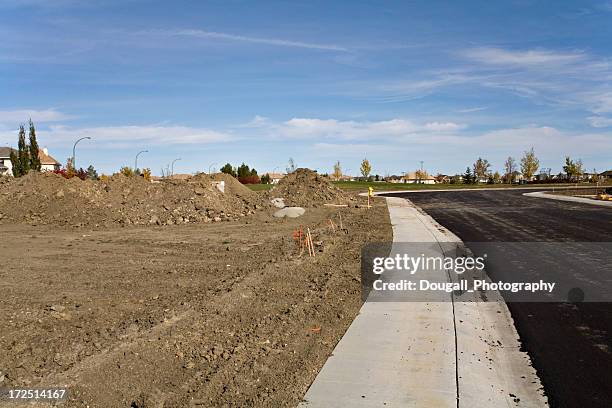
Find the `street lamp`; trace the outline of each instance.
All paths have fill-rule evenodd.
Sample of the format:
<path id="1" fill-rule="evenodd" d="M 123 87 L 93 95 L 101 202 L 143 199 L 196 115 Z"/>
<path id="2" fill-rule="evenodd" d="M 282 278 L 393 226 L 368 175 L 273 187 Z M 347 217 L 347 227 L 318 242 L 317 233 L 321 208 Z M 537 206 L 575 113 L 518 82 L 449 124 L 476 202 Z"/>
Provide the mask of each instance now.
<path id="1" fill-rule="evenodd" d="M 72 165 L 73 169 L 77 170 L 76 169 L 76 165 L 75 152 L 76 146 L 81 140 L 88 139 L 89 139 L 90 141 L 91 137 L 87 136 L 79 139 L 75 142 L 73 146 Z"/>
<path id="2" fill-rule="evenodd" d="M 181 158 L 177 158 L 173 160 L 171 166 L 171 176 L 175 175 L 174 174 L 174 165 L 176 161 L 181 160 Z"/>
<path id="3" fill-rule="evenodd" d="M 138 152 L 135 157 L 135 165 L 134 170 L 135 172 L 138 168 L 138 164 L 137 166 L 138 160 L 138 158 L 141 153 L 148 153 L 148 150 L 145 150 Z"/>
<path id="4" fill-rule="evenodd" d="M 219 163 L 216 162 L 214 162 L 210 164 L 208 170 L 208 174 L 211 174 L 211 168 L 215 165 Z"/>

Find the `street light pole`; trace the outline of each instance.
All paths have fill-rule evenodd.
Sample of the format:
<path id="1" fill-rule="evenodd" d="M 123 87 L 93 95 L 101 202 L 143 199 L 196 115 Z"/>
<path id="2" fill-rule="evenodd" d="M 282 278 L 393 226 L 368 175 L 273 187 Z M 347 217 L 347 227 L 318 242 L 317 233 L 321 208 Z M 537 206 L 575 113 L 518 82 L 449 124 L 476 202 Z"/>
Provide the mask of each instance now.
<path id="1" fill-rule="evenodd" d="M 81 140 L 88 139 L 89 139 L 90 141 L 91 137 L 87 136 L 79 139 L 75 142 L 73 146 L 72 165 L 73 169 L 77 170 L 76 169 L 76 163 L 75 152 L 76 146 Z"/>
<path id="2" fill-rule="evenodd" d="M 134 170 L 135 172 L 138 168 L 138 164 L 137 166 L 138 160 L 138 158 L 141 153 L 148 153 L 148 150 L 145 150 L 138 152 L 135 157 L 135 165 Z"/>
<path id="3" fill-rule="evenodd" d="M 208 169 L 208 173 L 209 175 L 211 174 L 211 170 L 212 166 L 217 165 L 215 164 L 219 164 L 216 162 L 214 162 L 210 164 Z"/>
<path id="4" fill-rule="evenodd" d="M 181 158 L 177 158 L 173 160 L 171 166 L 171 176 L 175 175 L 174 174 L 174 165 L 176 161 L 181 160 Z"/>

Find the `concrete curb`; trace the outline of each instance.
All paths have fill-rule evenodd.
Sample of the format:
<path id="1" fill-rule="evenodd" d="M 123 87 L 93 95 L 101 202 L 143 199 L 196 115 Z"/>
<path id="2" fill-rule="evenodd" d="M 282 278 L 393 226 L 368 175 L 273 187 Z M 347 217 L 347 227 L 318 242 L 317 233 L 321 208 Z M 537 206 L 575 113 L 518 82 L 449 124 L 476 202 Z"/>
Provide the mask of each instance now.
<path id="1" fill-rule="evenodd" d="M 568 196 L 562 196 L 549 194 L 544 191 L 525 193 L 521 195 L 531 197 L 541 198 L 560 201 L 572 202 L 577 203 L 581 203 L 600 206 L 612 207 L 612 201 L 593 200 L 588 198 Z"/>
<path id="2" fill-rule="evenodd" d="M 540 382 L 526 354 L 520 350 L 517 333 L 505 302 L 477 302 L 461 303 L 453 301 L 449 293 L 447 301 L 431 302 L 366 302 L 308 390 L 300 407 L 460 407 L 547 407 L 546 397 L 542 395 Z M 455 242 L 460 240 L 407 200 L 388 196 L 387 201 L 393 229 L 394 242 Z M 436 278 L 448 280 L 444 274 Z"/>

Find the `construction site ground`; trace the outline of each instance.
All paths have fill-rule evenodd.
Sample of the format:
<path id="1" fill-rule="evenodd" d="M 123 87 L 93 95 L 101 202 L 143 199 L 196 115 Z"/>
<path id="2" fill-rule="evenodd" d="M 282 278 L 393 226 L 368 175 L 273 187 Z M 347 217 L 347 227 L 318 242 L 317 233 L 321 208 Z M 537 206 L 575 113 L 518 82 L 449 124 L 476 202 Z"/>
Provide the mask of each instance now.
<path id="1" fill-rule="evenodd" d="M 0 286 L 0 387 L 69 387 L 68 407 L 296 406 L 360 308 L 360 249 L 365 242 L 390 241 L 392 234 L 384 198 L 376 198 L 371 209 L 363 208 L 363 198 L 353 198 L 349 207 L 307 207 L 305 216 L 295 219 L 274 219 L 269 208 L 241 218 L 222 222 L 172 225 L 142 225 L 74 228 L 11 222 L 2 223 Z M 292 234 L 301 225 L 311 228 L 316 251 L 314 258 L 300 252 Z M 345 231 L 339 230 L 340 214 Z M 336 224 L 333 232 L 329 218 Z"/>

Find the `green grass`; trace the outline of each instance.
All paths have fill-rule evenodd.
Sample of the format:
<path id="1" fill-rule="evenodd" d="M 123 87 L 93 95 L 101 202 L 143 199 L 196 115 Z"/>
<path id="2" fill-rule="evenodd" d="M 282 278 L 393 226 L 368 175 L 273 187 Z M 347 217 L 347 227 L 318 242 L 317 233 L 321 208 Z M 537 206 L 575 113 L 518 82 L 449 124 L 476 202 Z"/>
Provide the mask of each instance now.
<path id="1" fill-rule="evenodd" d="M 246 187 L 247 187 L 254 191 L 265 191 L 269 190 L 274 186 L 271 184 L 247 184 Z"/>

